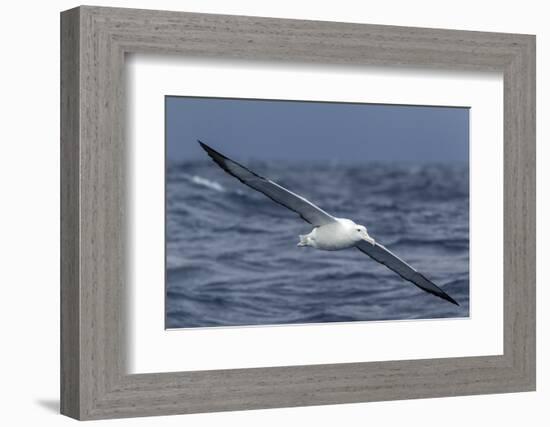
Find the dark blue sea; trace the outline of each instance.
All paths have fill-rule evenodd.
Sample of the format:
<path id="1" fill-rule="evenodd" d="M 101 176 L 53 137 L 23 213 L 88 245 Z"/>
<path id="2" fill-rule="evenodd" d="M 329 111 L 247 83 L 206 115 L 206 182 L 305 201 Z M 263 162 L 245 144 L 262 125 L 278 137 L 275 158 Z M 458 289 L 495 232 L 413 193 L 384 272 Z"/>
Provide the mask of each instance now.
<path id="1" fill-rule="evenodd" d="M 348 218 L 366 226 L 370 235 L 425 275 L 460 303 L 458 307 L 423 291 L 355 249 L 333 252 L 297 247 L 298 235 L 310 233 L 312 227 L 295 214 L 229 176 L 210 160 L 168 165 L 166 197 L 166 311 L 166 328 L 338 322 L 469 317 L 469 190 L 467 165 L 402 165 L 374 164 L 351 165 L 332 163 L 305 164 L 243 162 L 253 170 L 304 196 L 334 216 Z"/>

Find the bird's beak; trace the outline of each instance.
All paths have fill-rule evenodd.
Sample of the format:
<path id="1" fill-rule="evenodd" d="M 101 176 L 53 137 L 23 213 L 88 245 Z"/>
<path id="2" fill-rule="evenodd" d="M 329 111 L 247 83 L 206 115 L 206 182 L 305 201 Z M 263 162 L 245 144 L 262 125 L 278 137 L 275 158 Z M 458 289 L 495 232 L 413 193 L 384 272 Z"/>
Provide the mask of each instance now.
<path id="1" fill-rule="evenodd" d="M 375 244 L 375 240 L 367 234 L 365 232 L 365 236 L 363 236 L 363 239 L 368 242 L 374 246 Z"/>

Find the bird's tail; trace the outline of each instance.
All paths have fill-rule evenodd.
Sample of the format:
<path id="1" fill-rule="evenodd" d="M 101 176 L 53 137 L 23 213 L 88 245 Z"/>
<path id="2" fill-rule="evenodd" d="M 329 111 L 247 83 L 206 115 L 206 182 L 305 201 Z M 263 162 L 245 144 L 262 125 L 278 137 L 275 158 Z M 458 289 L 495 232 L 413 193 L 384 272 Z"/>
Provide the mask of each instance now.
<path id="1" fill-rule="evenodd" d="M 306 235 L 299 235 L 299 239 L 300 239 L 298 244 L 296 245 L 300 247 L 307 246 L 308 246 L 308 236 Z"/>

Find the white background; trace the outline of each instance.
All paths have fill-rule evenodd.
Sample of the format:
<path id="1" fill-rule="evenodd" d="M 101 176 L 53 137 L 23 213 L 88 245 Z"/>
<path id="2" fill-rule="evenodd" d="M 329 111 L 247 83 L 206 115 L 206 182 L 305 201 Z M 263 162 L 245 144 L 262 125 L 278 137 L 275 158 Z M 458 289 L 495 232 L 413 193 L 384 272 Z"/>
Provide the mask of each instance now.
<path id="1" fill-rule="evenodd" d="M 0 213 L 0 255 L 2 269 L 0 323 L 2 327 L 2 349 L 0 356 L 3 369 L 0 391 L 2 406 L 0 417 L 4 425 L 67 425 L 73 421 L 58 415 L 59 351 L 59 80 L 59 11 L 79 4 L 71 1 L 11 2 L 3 5 L 1 26 L 3 45 L 1 91 L 0 179 L 2 202 Z M 312 1 L 266 1 L 224 0 L 158 1 L 97 1 L 102 5 L 310 19 L 495 31 L 537 33 L 538 141 L 538 218 L 550 217 L 547 183 L 550 169 L 540 167 L 550 162 L 549 147 L 541 142 L 548 139 L 548 126 L 542 119 L 550 116 L 547 77 L 550 73 L 549 27 L 543 2 L 526 0 L 519 2 L 465 0 L 446 4 L 438 1 L 328 2 Z M 550 396 L 550 374 L 544 359 L 548 359 L 548 290 L 543 287 L 550 277 L 543 267 L 550 254 L 547 241 L 550 236 L 546 222 L 538 221 L 538 392 L 314 407 L 108 421 L 109 425 L 174 425 L 200 426 L 315 425 L 320 426 L 359 425 L 456 426 L 475 425 L 488 422 L 497 426 L 547 425 Z"/>
<path id="2" fill-rule="evenodd" d="M 314 65 L 295 67 L 269 63 L 178 59 L 146 55 L 134 55 L 127 60 L 128 92 L 128 134 L 131 194 L 128 218 L 131 224 L 130 269 L 130 372 L 135 373 L 319 364 L 502 354 L 502 240 L 503 214 L 502 75 L 498 73 L 399 70 L 377 67 L 363 67 L 361 71 Z M 289 99 L 408 104 L 470 106 L 470 178 L 473 183 L 470 192 L 470 318 L 408 321 L 370 322 L 193 329 L 164 331 L 164 280 L 164 144 L 165 118 L 163 106 L 165 94 L 276 99 Z M 224 352 L 203 350 L 213 348 L 213 343 Z"/>

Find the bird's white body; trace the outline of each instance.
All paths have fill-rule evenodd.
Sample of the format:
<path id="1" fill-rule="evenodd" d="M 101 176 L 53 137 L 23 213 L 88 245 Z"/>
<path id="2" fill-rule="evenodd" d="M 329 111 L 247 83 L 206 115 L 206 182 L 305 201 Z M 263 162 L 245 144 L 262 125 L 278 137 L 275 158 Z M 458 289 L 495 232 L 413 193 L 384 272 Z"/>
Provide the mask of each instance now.
<path id="1" fill-rule="evenodd" d="M 355 246 L 359 241 L 364 240 L 368 241 L 374 245 L 375 241 L 369 236 L 365 227 L 357 224 L 351 220 L 343 218 L 335 218 L 335 221 L 321 226 L 315 227 L 309 234 L 300 236 L 300 241 L 297 246 L 310 246 L 318 249 L 332 251 L 349 248 Z"/>

